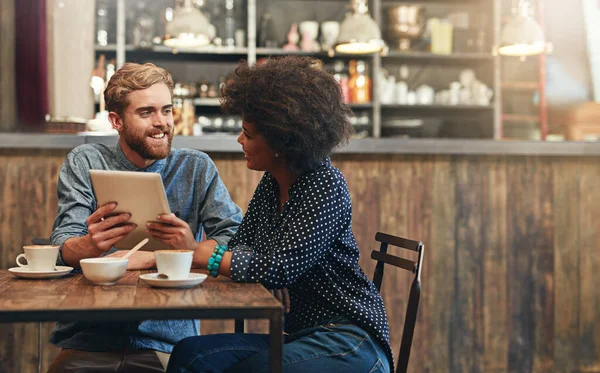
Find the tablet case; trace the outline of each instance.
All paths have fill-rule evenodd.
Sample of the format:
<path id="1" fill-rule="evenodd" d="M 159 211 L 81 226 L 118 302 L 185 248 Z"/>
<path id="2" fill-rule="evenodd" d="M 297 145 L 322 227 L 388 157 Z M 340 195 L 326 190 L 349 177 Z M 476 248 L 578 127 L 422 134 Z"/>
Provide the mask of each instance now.
<path id="1" fill-rule="evenodd" d="M 117 202 L 117 206 L 113 213 L 127 212 L 131 214 L 130 222 L 137 224 L 136 228 L 113 246 L 119 249 L 131 249 L 144 238 L 149 237 L 149 242 L 139 250 L 153 251 L 166 248 L 165 244 L 150 237 L 145 231 L 147 221 L 156 221 L 157 214 L 170 214 L 168 202 L 160 174 L 147 172 L 114 171 L 104 170 L 90 170 L 90 175 L 98 207 L 110 202 Z"/>

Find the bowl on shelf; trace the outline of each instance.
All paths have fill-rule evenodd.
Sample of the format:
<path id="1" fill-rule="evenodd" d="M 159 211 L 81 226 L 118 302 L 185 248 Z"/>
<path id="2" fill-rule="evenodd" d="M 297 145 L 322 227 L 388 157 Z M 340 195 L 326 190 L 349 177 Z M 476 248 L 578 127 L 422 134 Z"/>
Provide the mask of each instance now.
<path id="1" fill-rule="evenodd" d="M 387 17 L 386 31 L 388 40 L 390 40 L 391 48 L 406 51 L 411 49 L 411 42 L 421 39 L 425 26 L 425 10 L 422 6 L 416 5 L 408 5 L 404 4 L 395 6 L 388 8 L 386 13 Z"/>

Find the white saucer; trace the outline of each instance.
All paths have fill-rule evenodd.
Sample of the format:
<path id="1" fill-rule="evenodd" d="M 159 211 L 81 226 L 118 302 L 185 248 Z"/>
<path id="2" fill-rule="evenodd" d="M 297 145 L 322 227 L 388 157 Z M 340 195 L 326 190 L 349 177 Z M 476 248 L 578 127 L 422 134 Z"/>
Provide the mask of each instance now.
<path id="1" fill-rule="evenodd" d="M 154 287 L 169 288 L 188 288 L 193 287 L 203 282 L 207 278 L 207 274 L 194 273 L 190 273 L 188 278 L 179 280 L 168 279 L 158 278 L 158 273 L 153 273 L 149 274 L 143 274 L 138 277 L 149 285 Z"/>
<path id="2" fill-rule="evenodd" d="M 54 271 L 32 271 L 26 266 L 23 267 L 19 267 L 9 268 L 9 272 L 18 277 L 35 279 L 56 278 L 61 277 L 70 273 L 74 268 L 67 266 L 56 266 Z"/>

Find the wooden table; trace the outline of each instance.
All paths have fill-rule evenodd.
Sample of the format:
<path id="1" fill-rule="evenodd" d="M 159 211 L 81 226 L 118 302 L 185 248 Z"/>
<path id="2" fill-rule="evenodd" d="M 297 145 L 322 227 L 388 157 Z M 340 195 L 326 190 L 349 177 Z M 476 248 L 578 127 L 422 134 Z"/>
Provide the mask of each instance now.
<path id="1" fill-rule="evenodd" d="M 6 270 L 0 270 L 0 323 L 56 321 L 137 321 L 153 319 L 270 319 L 270 352 L 272 372 L 283 372 L 281 363 L 283 340 L 282 330 L 283 312 L 281 304 L 261 284 L 239 284 L 224 278 L 215 279 L 210 277 L 198 286 L 190 289 L 170 289 L 149 287 L 146 283 L 139 279 L 139 274 L 152 272 L 150 271 L 130 271 L 113 286 L 94 286 L 80 274 L 69 275 L 63 278 L 48 280 L 36 280 L 16 278 Z"/>

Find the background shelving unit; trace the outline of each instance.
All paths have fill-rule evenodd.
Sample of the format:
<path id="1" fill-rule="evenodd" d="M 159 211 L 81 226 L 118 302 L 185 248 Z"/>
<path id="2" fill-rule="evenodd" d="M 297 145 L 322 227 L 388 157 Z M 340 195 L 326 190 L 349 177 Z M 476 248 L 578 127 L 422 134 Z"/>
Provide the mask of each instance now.
<path id="1" fill-rule="evenodd" d="M 425 51 L 400 51 L 391 49 L 386 55 L 357 56 L 331 55 L 326 52 L 313 53 L 305 52 L 289 52 L 279 48 L 257 47 L 257 27 L 264 12 L 273 13 L 275 33 L 280 36 L 279 45 L 283 45 L 291 23 L 306 20 L 315 20 L 322 22 L 328 20 L 342 21 L 348 7 L 348 0 L 333 0 L 322 2 L 311 0 L 296 1 L 276 0 L 265 1 L 247 0 L 235 0 L 238 11 L 238 22 L 246 31 L 246 46 L 231 49 L 224 47 L 208 47 L 192 51 L 184 50 L 175 52 L 159 44 L 147 49 L 140 49 L 129 43 L 125 35 L 128 29 L 126 14 L 128 7 L 140 0 L 108 0 L 114 9 L 116 40 L 105 46 L 96 46 L 96 57 L 103 53 L 108 60 L 114 58 L 118 66 L 126 61 L 141 62 L 154 62 L 169 70 L 176 81 L 189 82 L 208 78 L 215 82 L 233 68 L 239 60 L 244 59 L 252 63 L 261 58 L 291 54 L 313 56 L 323 60 L 327 68 L 331 68 L 335 60 L 361 59 L 367 62 L 372 83 L 372 102 L 365 104 L 351 104 L 352 109 L 359 115 L 369 114 L 369 136 L 377 138 L 382 136 L 382 124 L 391 117 L 424 118 L 437 117 L 454 124 L 458 130 L 440 134 L 451 137 L 456 133 L 472 133 L 473 137 L 498 139 L 501 135 L 500 106 L 502 90 L 500 78 L 500 59 L 492 51 L 499 37 L 501 0 L 418 0 L 409 3 L 421 3 L 426 7 L 431 7 L 433 16 L 455 9 L 467 8 L 488 14 L 489 19 L 487 32 L 488 36 L 486 52 L 458 52 L 448 55 L 440 55 Z M 459 70 L 470 67 L 493 91 L 492 105 L 487 106 L 465 105 L 454 106 L 444 105 L 383 105 L 377 92 L 381 83 L 378 78 L 380 70 L 404 64 L 415 66 L 415 70 L 424 69 L 430 72 L 416 72 L 415 85 L 426 82 L 438 89 L 446 87 L 450 81 L 457 80 Z M 382 20 L 387 8 L 404 2 L 373 0 L 369 2 L 369 12 L 379 25 L 385 39 L 385 26 Z M 219 114 L 219 101 L 214 98 L 196 98 L 193 102 L 197 115 L 208 113 Z M 156 3 L 175 5 L 175 0 L 160 0 Z M 478 127 L 468 131 L 469 126 Z"/>
<path id="2" fill-rule="evenodd" d="M 533 139 L 546 140 L 548 133 L 548 121 L 546 95 L 546 58 L 545 54 L 524 59 L 506 56 L 501 57 L 502 73 L 502 79 L 499 90 L 507 94 L 501 105 L 501 138 L 526 139 Z M 532 0 L 531 3 L 534 7 L 533 17 L 536 18 L 541 27 L 544 28 L 543 9 L 543 0 Z M 515 4 L 503 3 L 502 15 L 509 15 L 513 11 L 510 6 Z"/>

